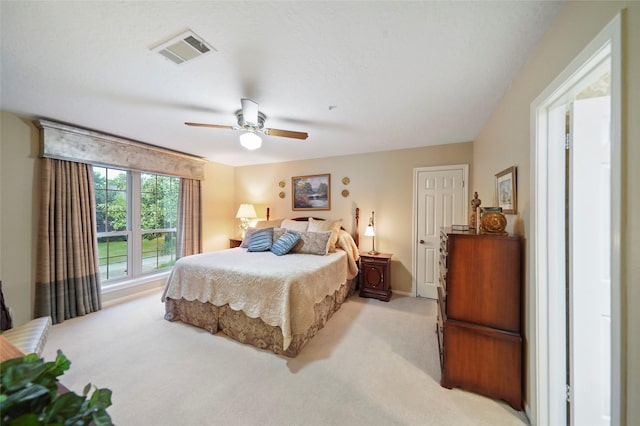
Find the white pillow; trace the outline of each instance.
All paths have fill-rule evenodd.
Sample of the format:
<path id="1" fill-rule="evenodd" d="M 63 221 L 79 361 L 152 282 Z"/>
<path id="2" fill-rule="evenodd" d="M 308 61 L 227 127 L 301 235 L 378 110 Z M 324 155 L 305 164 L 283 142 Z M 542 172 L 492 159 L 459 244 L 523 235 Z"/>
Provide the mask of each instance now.
<path id="1" fill-rule="evenodd" d="M 283 228 L 274 228 L 274 238 L 273 236 L 274 241 L 275 241 L 283 235 L 287 230 Z"/>
<path id="2" fill-rule="evenodd" d="M 297 221 L 290 219 L 284 219 L 279 227 L 284 228 L 290 230 L 301 232 L 306 232 L 308 227 L 309 222 L 305 221 Z"/>
<path id="3" fill-rule="evenodd" d="M 331 231 L 332 233 L 329 242 L 329 252 L 336 252 L 336 243 L 338 239 L 338 235 L 342 224 L 342 219 L 334 220 L 316 220 L 309 217 L 308 232 L 316 232 Z"/>
<path id="4" fill-rule="evenodd" d="M 257 228 L 261 229 L 270 228 L 278 228 L 280 227 L 283 220 L 284 219 L 276 219 L 274 220 L 260 220 L 256 223 L 254 227 Z"/>

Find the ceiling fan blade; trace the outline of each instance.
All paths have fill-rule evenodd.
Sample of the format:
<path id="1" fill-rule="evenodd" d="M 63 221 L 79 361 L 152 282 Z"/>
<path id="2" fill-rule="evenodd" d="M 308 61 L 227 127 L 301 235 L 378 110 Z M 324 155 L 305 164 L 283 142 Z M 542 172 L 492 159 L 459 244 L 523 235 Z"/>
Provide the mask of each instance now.
<path id="1" fill-rule="evenodd" d="M 183 124 L 190 126 L 204 127 L 215 128 L 230 129 L 232 130 L 236 128 L 233 126 L 224 125 L 208 124 L 202 123 L 186 122 Z"/>
<path id="2" fill-rule="evenodd" d="M 263 131 L 266 135 L 300 139 L 304 140 L 308 138 L 308 133 L 304 132 L 300 132 L 284 130 L 274 129 L 264 129 Z"/>
<path id="3" fill-rule="evenodd" d="M 258 104 L 250 99 L 242 98 L 241 100 L 243 117 L 244 123 L 250 126 L 258 126 Z"/>

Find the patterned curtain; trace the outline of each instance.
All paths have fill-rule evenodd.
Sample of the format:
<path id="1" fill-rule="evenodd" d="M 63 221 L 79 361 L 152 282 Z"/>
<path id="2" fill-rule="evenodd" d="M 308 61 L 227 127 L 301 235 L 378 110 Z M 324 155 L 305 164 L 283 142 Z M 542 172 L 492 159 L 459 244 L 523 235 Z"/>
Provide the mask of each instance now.
<path id="1" fill-rule="evenodd" d="M 201 189 L 200 180 L 181 178 L 180 183 L 178 206 L 177 233 L 177 258 L 199 253 L 201 253 L 202 249 L 201 214 Z"/>
<path id="2" fill-rule="evenodd" d="M 38 238 L 38 253 L 35 296 L 35 312 L 37 317 L 50 315 L 54 324 L 101 309 L 97 245 L 93 170 L 91 165 L 48 158 L 39 159 L 41 166 L 41 196 Z"/>

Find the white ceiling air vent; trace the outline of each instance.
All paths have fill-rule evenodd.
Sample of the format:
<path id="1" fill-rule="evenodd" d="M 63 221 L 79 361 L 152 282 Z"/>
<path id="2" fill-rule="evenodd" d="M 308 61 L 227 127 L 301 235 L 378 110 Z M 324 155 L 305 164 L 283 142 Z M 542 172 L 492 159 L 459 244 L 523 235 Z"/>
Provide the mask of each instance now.
<path id="1" fill-rule="evenodd" d="M 207 43 L 193 32 L 189 30 L 181 34 L 163 42 L 151 48 L 151 50 L 160 54 L 166 58 L 177 64 L 183 63 L 203 55 L 211 51 L 217 50 Z"/>

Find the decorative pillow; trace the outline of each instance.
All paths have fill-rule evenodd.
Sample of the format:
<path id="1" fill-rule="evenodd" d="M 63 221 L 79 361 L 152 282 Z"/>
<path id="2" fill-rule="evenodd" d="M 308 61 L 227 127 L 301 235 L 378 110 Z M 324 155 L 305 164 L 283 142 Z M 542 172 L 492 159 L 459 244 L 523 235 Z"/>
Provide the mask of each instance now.
<path id="1" fill-rule="evenodd" d="M 253 234 L 250 238 L 248 247 L 246 251 L 253 252 L 258 252 L 265 251 L 269 250 L 272 244 L 273 240 L 273 228 L 268 228 L 259 230 Z"/>
<path id="2" fill-rule="evenodd" d="M 329 252 L 336 252 L 336 243 L 338 239 L 338 235 L 342 224 L 342 219 L 334 220 L 320 220 L 309 218 L 309 222 L 307 232 L 314 232 L 331 231 L 332 233 L 329 244 Z"/>
<path id="3" fill-rule="evenodd" d="M 276 219 L 274 220 L 262 220 L 258 221 L 255 225 L 255 228 L 263 229 L 270 228 L 278 228 L 280 227 L 283 220 L 284 219 Z"/>
<path id="4" fill-rule="evenodd" d="M 291 251 L 291 252 L 296 253 L 322 255 L 326 255 L 328 252 L 329 241 L 333 232 L 329 231 L 326 231 L 324 232 L 300 232 L 301 239 Z"/>
<path id="5" fill-rule="evenodd" d="M 241 243 L 240 247 L 244 248 L 248 248 L 250 239 L 252 235 L 260 230 L 259 228 L 251 227 L 250 227 L 246 229 L 244 237 L 242 242 Z"/>
<path id="6" fill-rule="evenodd" d="M 290 219 L 284 219 L 282 222 L 281 227 L 290 230 L 301 232 L 306 232 L 308 227 L 308 221 L 297 221 Z"/>
<path id="7" fill-rule="evenodd" d="M 287 231 L 278 238 L 273 244 L 270 249 L 270 251 L 279 256 L 285 255 L 300 241 L 301 237 L 299 233 L 291 231 Z"/>
<path id="8" fill-rule="evenodd" d="M 275 241 L 283 235 L 287 230 L 283 228 L 278 228 L 277 226 L 274 230 L 273 241 Z M 294 232 L 293 230 L 292 232 Z"/>

